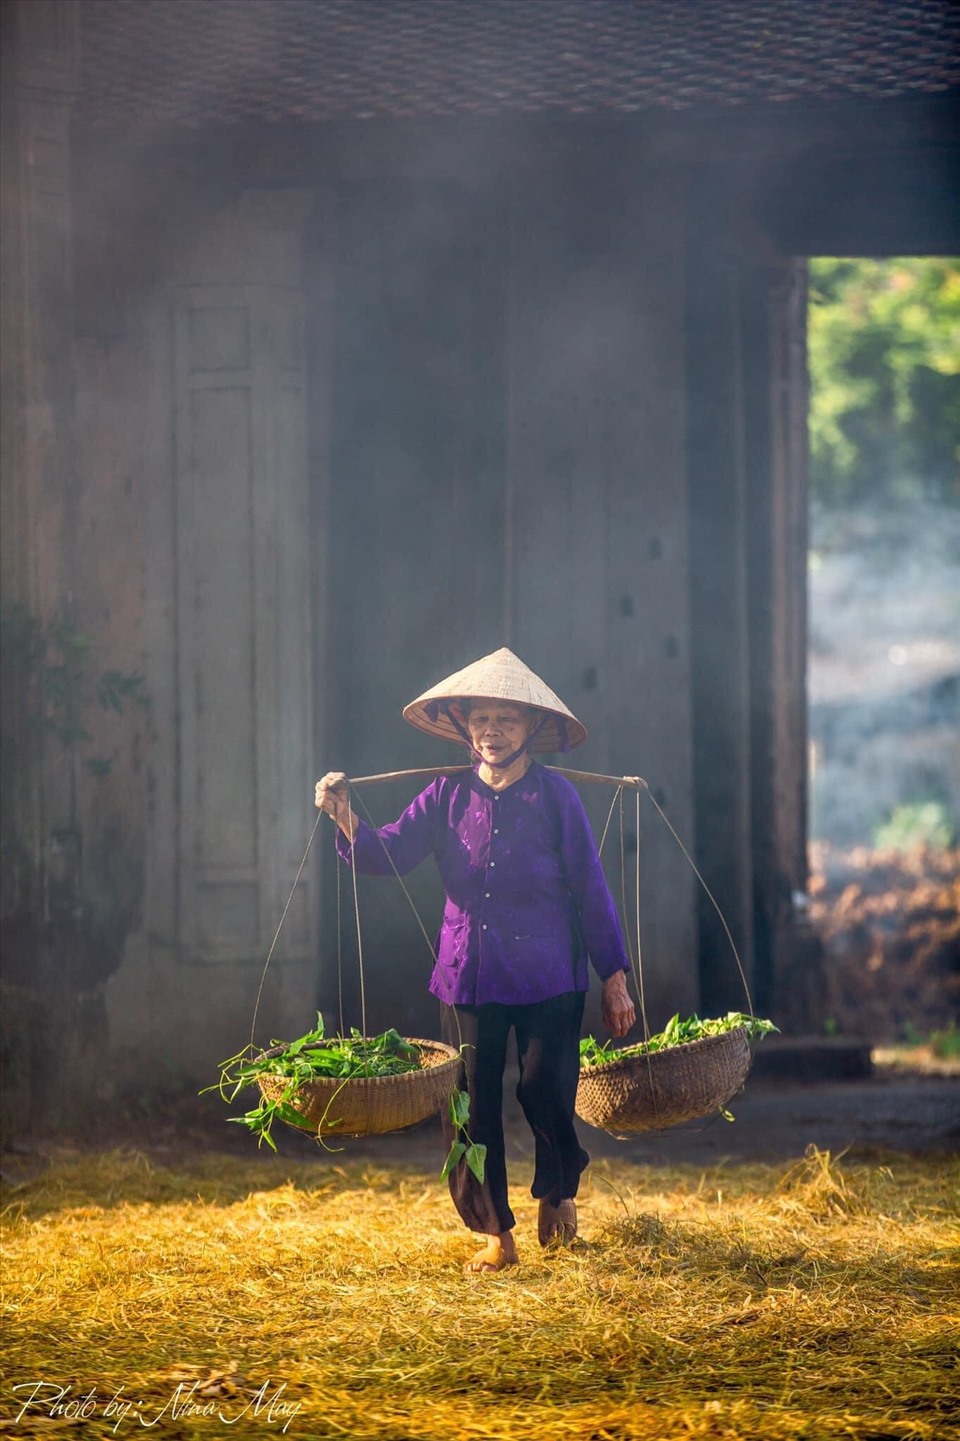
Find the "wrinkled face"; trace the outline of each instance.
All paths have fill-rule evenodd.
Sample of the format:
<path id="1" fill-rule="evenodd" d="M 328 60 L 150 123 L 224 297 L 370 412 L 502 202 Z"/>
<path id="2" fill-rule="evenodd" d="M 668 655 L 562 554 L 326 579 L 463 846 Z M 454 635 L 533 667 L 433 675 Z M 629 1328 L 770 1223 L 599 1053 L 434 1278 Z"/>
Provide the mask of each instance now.
<path id="1" fill-rule="evenodd" d="M 486 762 L 498 762 L 521 747 L 538 722 L 539 714 L 531 708 L 510 702 L 498 702 L 479 699 L 463 707 L 465 723 L 474 749 Z"/>

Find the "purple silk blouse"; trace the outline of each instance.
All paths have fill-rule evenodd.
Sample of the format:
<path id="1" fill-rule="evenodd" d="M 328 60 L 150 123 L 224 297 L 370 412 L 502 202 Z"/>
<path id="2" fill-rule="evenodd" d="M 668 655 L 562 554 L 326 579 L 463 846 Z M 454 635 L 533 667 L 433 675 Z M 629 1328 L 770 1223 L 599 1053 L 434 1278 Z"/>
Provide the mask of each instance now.
<path id="1" fill-rule="evenodd" d="M 405 874 L 433 854 L 447 895 L 429 990 L 447 1004 L 533 1004 L 567 992 L 588 990 L 588 957 L 601 979 L 629 968 L 620 923 L 602 868 L 594 835 L 576 789 L 564 778 L 533 762 L 524 777 L 497 793 L 472 772 L 435 779 L 395 822 L 375 830 L 361 821 L 353 844 L 338 829 L 337 847 L 342 859 L 355 858 L 358 872 L 373 875 Z"/>

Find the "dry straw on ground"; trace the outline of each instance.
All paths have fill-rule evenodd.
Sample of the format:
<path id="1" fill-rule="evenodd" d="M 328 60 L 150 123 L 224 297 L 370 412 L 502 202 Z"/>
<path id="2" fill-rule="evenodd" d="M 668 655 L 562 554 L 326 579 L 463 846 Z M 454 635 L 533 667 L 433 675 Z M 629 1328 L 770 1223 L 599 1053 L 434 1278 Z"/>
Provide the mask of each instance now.
<path id="1" fill-rule="evenodd" d="M 10 1189 L 5 1210 L 5 1373 L 2 1397 L 6 1434 L 198 1438 L 266 1436 L 390 1441 L 668 1441 L 672 1438 L 748 1438 L 752 1441 L 944 1441 L 957 1436 L 957 1162 L 942 1159 L 853 1162 L 814 1152 L 795 1165 L 656 1169 L 625 1163 L 593 1165 L 581 1196 L 581 1240 L 569 1251 L 541 1252 L 535 1243 L 535 1204 L 516 1190 L 522 1265 L 495 1277 L 466 1278 L 460 1268 L 470 1245 L 435 1174 L 413 1167 L 378 1168 L 344 1154 L 294 1162 L 215 1156 L 168 1170 L 136 1154 L 54 1160 L 40 1179 Z"/>

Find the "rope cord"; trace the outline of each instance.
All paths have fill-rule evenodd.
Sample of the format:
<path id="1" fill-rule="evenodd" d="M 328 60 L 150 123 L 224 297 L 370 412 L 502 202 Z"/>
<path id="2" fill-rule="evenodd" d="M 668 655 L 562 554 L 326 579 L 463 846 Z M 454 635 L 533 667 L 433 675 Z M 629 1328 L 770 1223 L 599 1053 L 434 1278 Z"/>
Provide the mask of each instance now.
<path id="1" fill-rule="evenodd" d="M 337 954 L 338 976 L 339 1034 L 344 1035 L 344 1006 L 343 983 L 342 948 L 341 878 L 341 870 L 339 862 L 339 856 L 336 852 L 336 831 L 333 832 L 335 862 L 337 911 Z"/>
<path id="2" fill-rule="evenodd" d="M 752 998 L 741 959 L 729 927 L 718 902 L 693 861 L 682 841 L 651 791 L 646 787 L 650 799 L 661 818 L 667 826 L 717 913 L 734 956 L 746 996 L 749 1016 L 754 1014 Z"/>
<path id="3" fill-rule="evenodd" d="M 253 1047 L 256 1024 L 266 973 L 271 961 L 296 888 L 301 876 L 322 816 L 321 811 L 314 824 L 292 886 L 275 932 L 262 972 L 255 1002 L 252 1022 L 250 1043 Z"/>
<path id="4" fill-rule="evenodd" d="M 627 897 L 623 824 L 623 785 L 619 786 L 612 800 L 598 850 L 601 855 L 614 807 L 620 802 L 620 836 L 621 908 L 624 924 L 624 937 L 639 999 L 645 1041 L 649 1040 L 650 1032 L 646 1011 L 642 959 L 640 905 L 640 791 L 647 788 L 644 784 L 637 784 L 636 789 L 636 852 L 635 875 L 635 918 L 636 962 L 632 951 L 630 929 L 627 923 Z M 651 1055 L 647 1052 L 646 1060 L 655 1112 L 658 1104 L 653 1080 Z"/>
<path id="5" fill-rule="evenodd" d="M 414 901 L 404 881 L 395 864 L 387 846 L 377 827 L 369 810 L 363 800 L 358 796 L 358 803 L 364 812 L 367 820 L 379 840 L 393 872 L 408 902 L 429 950 L 431 961 L 435 960 L 435 951 L 434 944 L 427 931 Z M 463 1044 L 461 1027 L 455 1005 L 448 1008 L 453 1012 L 461 1049 Z M 354 877 L 354 890 L 356 895 L 356 866 L 351 864 Z M 360 958 L 361 988 L 363 983 L 362 954 Z M 358 939 L 360 922 L 358 908 L 357 917 Z M 350 794 L 348 787 L 348 802 Z"/>
<path id="6" fill-rule="evenodd" d="M 356 931 L 357 938 L 361 1012 L 361 1033 L 363 1037 L 367 1036 L 364 968 L 358 889 L 357 870 L 356 865 L 352 864 L 351 869 Z M 351 810 L 350 799 L 350 788 L 348 782 L 347 789 L 348 816 Z M 351 847 L 354 839 L 351 838 Z"/>
<path id="7" fill-rule="evenodd" d="M 649 1040 L 650 1032 L 646 1011 L 643 987 L 643 971 L 641 949 L 641 925 L 640 921 L 641 907 L 641 795 L 639 786 L 636 793 L 636 814 L 635 912 L 636 926 L 638 990 L 640 1000 L 645 1042 Z M 653 1066 L 651 1053 L 647 1050 L 645 1057 L 651 1096 L 653 1100 L 655 1114 L 659 1114 L 659 1100 L 653 1076 Z"/>
<path id="8" fill-rule="evenodd" d="M 620 889 L 621 911 L 624 933 L 624 937 L 632 970 L 637 969 L 633 951 L 632 938 L 627 915 L 627 895 L 625 862 L 626 858 L 624 823 L 623 789 L 619 788 L 617 792 L 618 810 L 620 877 Z"/>
<path id="9" fill-rule="evenodd" d="M 434 957 L 434 945 L 423 923 L 416 906 L 404 881 L 396 866 L 372 816 L 362 799 L 358 797 L 358 803 L 363 810 L 368 823 L 377 835 L 392 870 L 410 906 L 421 932 L 428 947 L 432 958 Z"/>
<path id="10" fill-rule="evenodd" d="M 643 970 L 641 940 L 641 844 L 640 811 L 641 797 L 639 787 L 636 794 L 636 850 L 635 873 L 635 921 L 636 933 L 638 986 L 645 1040 L 649 1038 L 649 1028 L 646 1011 L 643 987 Z"/>
<path id="11" fill-rule="evenodd" d="M 601 837 L 598 848 L 598 854 L 602 856 L 603 849 L 613 812 L 616 805 L 620 790 L 618 789 L 613 798 L 610 805 Z"/>
<path id="12" fill-rule="evenodd" d="M 625 941 L 638 995 L 645 1042 L 650 1039 L 650 1029 L 646 1010 L 642 958 L 640 902 L 640 879 L 641 875 L 640 854 L 640 792 L 642 787 L 638 785 L 636 789 L 636 854 L 634 884 L 636 960 L 633 953 L 630 928 L 627 923 L 627 895 L 624 836 L 623 786 L 619 786 L 610 809 L 619 801 L 620 836 L 621 912 L 623 917 Z M 658 1101 L 653 1079 L 651 1055 L 648 1051 L 645 1055 L 655 1113 L 658 1108 Z"/>
<path id="13" fill-rule="evenodd" d="M 629 959 L 636 984 L 645 1040 L 649 1039 L 650 1031 L 646 1008 L 641 946 L 639 900 L 639 813 L 637 819 L 635 921 L 635 929 L 632 937 L 627 914 L 626 852 L 624 826 L 623 787 L 618 791 L 619 801 L 621 876 L 621 906 Z M 636 957 L 631 942 L 634 935 L 636 942 Z M 639 789 L 637 799 L 639 809 Z"/>

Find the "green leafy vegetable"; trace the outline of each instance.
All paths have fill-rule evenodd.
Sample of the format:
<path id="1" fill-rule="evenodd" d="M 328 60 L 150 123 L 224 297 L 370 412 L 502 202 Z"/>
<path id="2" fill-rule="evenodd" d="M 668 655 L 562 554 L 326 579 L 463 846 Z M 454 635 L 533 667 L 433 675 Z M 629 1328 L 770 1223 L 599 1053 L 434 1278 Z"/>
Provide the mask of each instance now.
<path id="1" fill-rule="evenodd" d="M 485 1168 L 485 1161 L 487 1149 L 485 1145 L 472 1143 L 467 1147 L 466 1158 L 468 1167 L 474 1175 L 479 1183 L 483 1183 Z"/>
<path id="2" fill-rule="evenodd" d="M 441 1179 L 446 1179 L 459 1162 L 461 1158 L 465 1155 L 467 1148 L 466 1143 L 456 1140 L 452 1143 L 441 1173 Z"/>
<path id="3" fill-rule="evenodd" d="M 284 1079 L 288 1082 L 279 1099 L 271 1100 L 262 1095 L 256 1108 L 229 1120 L 247 1126 L 259 1141 L 276 1150 L 271 1128 L 277 1119 L 302 1127 L 303 1119 L 291 1103 L 300 1087 L 318 1078 L 343 1080 L 397 1075 L 420 1070 L 420 1051 L 392 1029 L 372 1038 L 363 1038 L 355 1028 L 348 1037 L 326 1038 L 322 1016 L 318 1013 L 316 1028 L 290 1043 L 272 1041 L 269 1050 L 262 1052 L 249 1045 L 236 1055 L 221 1063 L 219 1082 L 200 1094 L 215 1090 L 229 1103 L 248 1085 L 256 1084 L 262 1075 Z"/>
<path id="4" fill-rule="evenodd" d="M 323 1017 L 319 1012 L 315 1029 L 288 1043 L 273 1040 L 269 1049 L 262 1052 L 250 1045 L 221 1064 L 219 1082 L 200 1093 L 216 1091 L 230 1104 L 244 1088 L 267 1076 L 288 1081 L 279 1097 L 271 1099 L 262 1094 L 256 1107 L 229 1121 L 246 1126 L 259 1142 L 277 1150 L 272 1130 L 277 1120 L 303 1128 L 303 1118 L 292 1103 L 299 1088 L 318 1078 L 340 1080 L 345 1084 L 352 1079 L 391 1076 L 414 1072 L 421 1068 L 420 1050 L 392 1028 L 372 1038 L 364 1038 L 354 1027 L 349 1036 L 325 1037 Z M 440 1177 L 445 1179 L 463 1156 L 472 1172 L 482 1184 L 487 1147 L 473 1142 L 466 1131 L 469 1118 L 469 1096 L 454 1088 L 449 1103 L 455 1137 Z"/>
<path id="5" fill-rule="evenodd" d="M 749 1040 L 755 1040 L 779 1029 L 770 1021 L 739 1012 L 729 1012 L 724 1018 L 702 1019 L 695 1015 L 683 1020 L 675 1014 L 661 1032 L 650 1037 L 647 1041 L 619 1048 L 609 1041 L 600 1044 L 591 1036 L 582 1039 L 580 1043 L 581 1065 L 594 1066 L 608 1064 L 631 1056 L 649 1054 L 697 1040 L 742 1028 L 746 1030 Z"/>
<path id="6" fill-rule="evenodd" d="M 487 1149 L 486 1145 L 472 1142 L 466 1128 L 469 1118 L 470 1104 L 468 1094 L 456 1088 L 451 1094 L 449 1101 L 449 1116 L 454 1128 L 455 1135 L 441 1172 L 441 1179 L 446 1179 L 458 1164 L 461 1159 L 465 1157 L 467 1166 L 481 1185 L 484 1178 Z"/>

